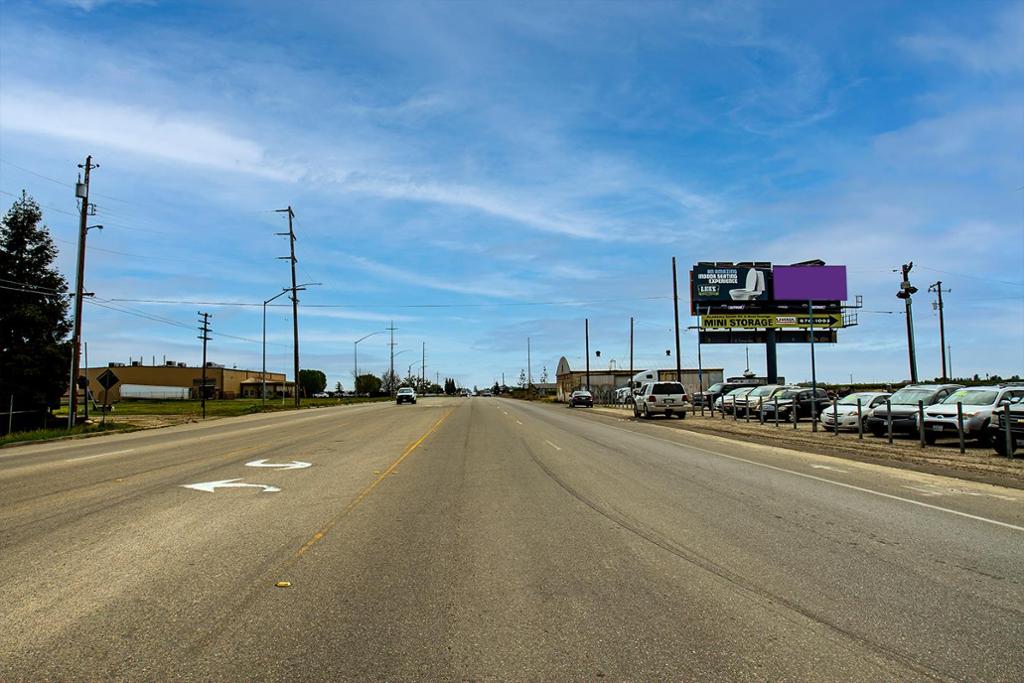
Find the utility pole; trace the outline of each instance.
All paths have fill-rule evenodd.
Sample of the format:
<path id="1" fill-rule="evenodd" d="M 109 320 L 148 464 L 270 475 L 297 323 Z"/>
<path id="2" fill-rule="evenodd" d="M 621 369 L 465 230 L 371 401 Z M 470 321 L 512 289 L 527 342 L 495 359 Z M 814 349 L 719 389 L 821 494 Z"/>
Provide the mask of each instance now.
<path id="1" fill-rule="evenodd" d="M 202 375 L 200 390 L 202 413 L 204 421 L 206 416 L 206 407 L 207 381 L 206 371 L 207 369 L 207 343 L 210 339 L 209 334 L 210 330 L 209 325 L 209 320 L 212 316 L 209 313 L 197 312 L 201 318 L 198 329 L 202 332 L 198 338 L 202 340 L 203 344 L 202 361 L 201 371 Z"/>
<path id="2" fill-rule="evenodd" d="M 300 405 L 299 360 L 299 347 L 297 313 L 297 303 L 296 261 L 294 244 L 296 239 L 293 226 L 294 213 L 290 204 L 287 208 L 275 210 L 276 212 L 287 213 L 288 219 L 288 233 L 277 233 L 278 236 L 289 236 L 290 256 L 278 258 L 290 261 L 291 269 L 291 296 L 293 312 L 293 346 L 295 391 L 294 396 L 294 404 L 297 409 Z"/>
<path id="3" fill-rule="evenodd" d="M 913 267 L 913 262 L 901 266 L 902 274 L 902 280 L 899 291 L 896 296 L 905 300 L 905 305 L 910 373 L 910 379 L 912 383 L 918 383 L 918 378 L 914 334 L 912 312 L 912 295 L 918 291 L 909 281 L 909 273 Z"/>
<path id="4" fill-rule="evenodd" d="M 629 376 L 628 385 L 631 394 L 633 389 L 634 363 L 634 318 L 630 316 L 629 355 Z"/>
<path id="5" fill-rule="evenodd" d="M 808 304 L 808 312 L 810 328 L 810 347 L 812 382 L 811 405 L 812 432 L 818 432 L 817 405 L 817 393 L 815 353 L 814 334 L 813 302 L 809 299 Z M 793 416 L 795 422 L 798 419 L 797 412 L 797 401 L 794 397 L 793 402 Z"/>
<path id="6" fill-rule="evenodd" d="M 527 392 L 528 399 L 532 394 L 531 390 L 532 382 L 532 368 L 531 345 L 531 341 L 529 337 L 527 339 L 528 365 Z"/>
<path id="7" fill-rule="evenodd" d="M 77 165 L 84 170 L 83 182 L 76 182 L 75 195 L 81 200 L 76 275 L 75 310 L 72 343 L 72 360 L 70 372 L 68 427 L 72 428 L 76 424 L 77 402 L 77 382 L 80 371 L 80 361 L 85 260 L 86 255 L 87 221 L 94 208 L 89 202 L 89 193 L 90 173 L 93 168 L 98 168 L 98 164 L 92 164 L 92 156 L 88 154 L 84 164 Z"/>
<path id="8" fill-rule="evenodd" d="M 422 387 L 425 383 L 425 372 L 426 368 L 425 363 L 425 342 L 426 341 L 422 342 L 421 369 L 421 390 L 426 391 Z"/>
<path id="9" fill-rule="evenodd" d="M 676 378 L 679 383 L 683 382 L 681 371 L 681 352 L 679 322 L 678 295 L 676 262 L 676 258 L 672 256 L 673 297 L 674 305 L 675 339 L 676 353 Z"/>
<path id="10" fill-rule="evenodd" d="M 944 331 L 944 309 L 942 296 L 944 292 L 948 293 L 952 290 L 943 290 L 941 279 L 929 287 L 928 291 L 937 293 L 938 298 L 937 307 L 939 317 L 940 339 L 940 354 L 942 357 L 942 371 L 941 380 L 948 380 L 946 354 L 946 347 Z"/>
<path id="11" fill-rule="evenodd" d="M 396 389 L 394 385 L 394 355 L 395 357 L 394 349 L 395 345 L 394 338 L 394 331 L 398 328 L 395 328 L 392 320 L 389 328 L 387 328 L 390 333 L 390 340 L 389 344 L 390 352 L 390 373 L 389 378 L 390 388 L 390 392 L 393 396 Z"/>
<path id="12" fill-rule="evenodd" d="M 585 319 L 585 347 L 586 369 L 586 390 L 590 392 L 590 377 L 589 342 L 589 319 Z"/>

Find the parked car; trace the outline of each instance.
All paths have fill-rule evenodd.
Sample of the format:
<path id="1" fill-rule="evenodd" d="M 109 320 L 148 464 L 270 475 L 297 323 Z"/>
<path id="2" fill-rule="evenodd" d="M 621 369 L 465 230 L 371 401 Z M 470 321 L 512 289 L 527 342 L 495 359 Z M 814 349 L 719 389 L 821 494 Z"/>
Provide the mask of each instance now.
<path id="1" fill-rule="evenodd" d="M 867 420 L 869 431 L 878 438 L 887 435 L 887 421 L 891 420 L 893 433 L 907 434 L 915 437 L 919 435 L 918 426 L 918 404 L 920 400 L 926 408 L 943 400 L 955 391 L 963 387 L 957 384 L 917 384 L 905 386 L 894 393 L 889 399 L 891 410 L 887 411 L 886 405 L 883 404 L 873 409 Z"/>
<path id="2" fill-rule="evenodd" d="M 724 413 L 731 414 L 735 408 L 735 401 L 739 398 L 744 397 L 757 387 L 751 386 L 734 389 L 719 397 L 715 402 L 716 409 Z"/>
<path id="3" fill-rule="evenodd" d="M 616 404 L 628 404 L 633 402 L 633 391 L 629 386 L 616 389 L 614 397 Z"/>
<path id="4" fill-rule="evenodd" d="M 331 394 L 327 392 L 317 392 L 312 395 L 313 398 L 330 398 Z"/>
<path id="5" fill-rule="evenodd" d="M 683 385 L 678 382 L 648 382 L 643 385 L 635 397 L 634 408 L 634 416 L 650 419 L 656 414 L 662 414 L 669 417 L 676 414 L 682 419 L 686 418 L 687 398 Z"/>
<path id="6" fill-rule="evenodd" d="M 958 436 L 957 404 L 962 404 L 964 438 L 974 439 L 983 444 L 987 444 L 990 437 L 989 428 L 994 410 L 998 409 L 1004 402 L 1024 399 L 1024 385 L 1019 384 L 966 387 L 953 392 L 941 402 L 926 409 L 924 415 L 925 438 L 928 443 L 934 443 L 939 436 Z"/>
<path id="7" fill-rule="evenodd" d="M 735 389 L 748 387 L 752 388 L 759 385 L 750 381 L 744 382 L 719 382 L 708 387 L 705 391 L 696 393 L 693 398 L 693 404 L 696 408 L 702 406 L 709 407 L 713 405 L 718 409 L 718 399 L 726 395 Z"/>
<path id="8" fill-rule="evenodd" d="M 890 398 L 891 394 L 886 392 L 856 392 L 840 399 L 835 404 L 830 404 L 827 410 L 819 411 L 821 424 L 828 430 L 832 430 L 838 421 L 838 429 L 858 429 L 858 420 L 859 418 L 867 427 L 867 419 L 872 409 L 879 406 L 884 406 L 886 398 Z M 860 401 L 860 419 L 858 416 L 858 401 Z"/>
<path id="9" fill-rule="evenodd" d="M 776 405 L 778 406 L 779 420 L 791 421 L 793 417 L 793 411 L 795 405 L 797 419 L 807 417 L 814 419 L 826 408 L 831 406 L 832 402 L 825 389 L 819 387 L 816 391 L 806 387 L 785 387 L 780 391 L 776 392 L 768 399 L 762 400 L 760 410 L 764 420 L 775 420 Z M 812 402 L 812 394 L 815 398 Z"/>
<path id="10" fill-rule="evenodd" d="M 405 402 L 416 404 L 417 400 L 417 396 L 415 390 L 411 387 L 403 387 L 398 390 L 396 396 L 396 404 L 399 405 Z"/>
<path id="11" fill-rule="evenodd" d="M 773 384 L 771 385 L 764 385 L 756 387 L 744 396 L 738 396 L 733 403 L 733 412 L 743 416 L 749 412 L 752 416 L 757 413 L 765 403 L 771 401 L 775 395 L 787 389 L 798 389 L 800 387 Z"/>
<path id="12" fill-rule="evenodd" d="M 1007 441 L 1006 437 L 1007 421 L 1005 404 L 998 406 L 996 413 L 989 428 L 993 447 L 998 454 L 1005 456 L 1012 454 L 1019 449 L 1024 440 L 1024 399 L 1010 399 L 1009 408 L 1009 420 L 1010 438 L 1009 451 L 1007 447 Z"/>
<path id="13" fill-rule="evenodd" d="M 589 391 L 583 390 L 578 390 L 571 393 L 568 403 L 568 407 L 573 408 L 578 406 L 583 407 L 593 407 L 593 396 Z"/>

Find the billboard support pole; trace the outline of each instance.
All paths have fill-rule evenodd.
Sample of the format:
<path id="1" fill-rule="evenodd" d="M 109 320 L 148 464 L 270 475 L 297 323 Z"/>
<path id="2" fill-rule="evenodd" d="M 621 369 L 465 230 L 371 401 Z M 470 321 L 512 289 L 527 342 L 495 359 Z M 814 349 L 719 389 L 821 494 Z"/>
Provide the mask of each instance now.
<path id="1" fill-rule="evenodd" d="M 766 368 L 767 380 L 769 384 L 774 384 L 778 381 L 777 358 L 777 351 L 776 330 L 773 328 L 766 328 Z"/>
<path id="2" fill-rule="evenodd" d="M 817 397 L 816 392 L 817 388 L 816 377 L 815 350 L 814 339 L 813 304 L 812 300 L 808 300 L 808 311 L 810 326 L 810 348 L 812 381 L 811 410 L 812 427 L 812 431 L 817 433 L 817 416 L 816 403 Z"/>

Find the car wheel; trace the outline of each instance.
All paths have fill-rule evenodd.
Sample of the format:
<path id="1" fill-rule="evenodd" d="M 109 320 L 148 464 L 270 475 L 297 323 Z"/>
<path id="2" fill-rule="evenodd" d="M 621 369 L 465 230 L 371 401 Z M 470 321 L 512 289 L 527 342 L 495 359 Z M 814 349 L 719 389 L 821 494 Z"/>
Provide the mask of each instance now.
<path id="1" fill-rule="evenodd" d="M 1004 432 L 1000 432 L 993 435 L 993 445 L 994 449 L 1000 456 L 1008 456 L 1007 446 Z M 1010 445 L 1013 450 L 1016 450 L 1017 442 L 1014 436 L 1011 433 L 1011 441 Z"/>
<path id="2" fill-rule="evenodd" d="M 937 438 L 937 434 L 930 432 L 925 432 L 925 442 L 929 445 L 935 445 Z"/>
<path id="3" fill-rule="evenodd" d="M 870 427 L 870 432 L 876 437 L 880 438 L 886 436 L 886 430 L 883 426 L 875 425 Z"/>
<path id="4" fill-rule="evenodd" d="M 645 404 L 644 409 L 643 417 L 648 420 L 652 419 L 652 415 L 648 405 L 647 407 Z"/>

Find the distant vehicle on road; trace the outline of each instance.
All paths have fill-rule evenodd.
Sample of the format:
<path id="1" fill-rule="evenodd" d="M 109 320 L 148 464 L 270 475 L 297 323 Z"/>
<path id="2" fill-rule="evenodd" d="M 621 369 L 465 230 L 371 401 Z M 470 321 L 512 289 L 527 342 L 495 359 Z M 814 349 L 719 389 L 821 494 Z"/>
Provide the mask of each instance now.
<path id="1" fill-rule="evenodd" d="M 410 387 L 401 387 L 396 394 L 396 404 L 399 405 L 405 402 L 416 404 L 417 400 L 417 396 L 415 390 Z"/>
<path id="2" fill-rule="evenodd" d="M 317 392 L 312 395 L 313 398 L 330 398 L 331 396 L 332 395 L 326 392 Z"/>
<path id="3" fill-rule="evenodd" d="M 926 443 L 934 443 L 939 436 L 958 436 L 957 403 L 962 404 L 963 430 L 966 438 L 974 439 L 983 444 L 988 444 L 990 436 L 989 427 L 992 421 L 993 411 L 998 410 L 1004 401 L 1021 400 L 1024 396 L 1024 385 L 996 385 L 967 387 L 954 391 L 939 403 L 924 410 L 924 424 Z"/>
<path id="4" fill-rule="evenodd" d="M 649 419 L 658 414 L 666 415 L 666 418 L 677 415 L 682 419 L 686 418 L 687 398 L 683 385 L 678 382 L 649 382 L 644 384 L 636 395 L 634 405 L 634 416 Z"/>
<path id="5" fill-rule="evenodd" d="M 858 426 L 858 399 L 860 403 L 860 418 L 866 429 L 866 423 L 871 410 L 879 406 L 884 406 L 885 399 L 892 395 L 885 392 L 856 392 L 842 398 L 834 406 L 829 406 L 827 410 L 819 411 L 821 424 L 827 429 L 832 430 L 838 421 L 838 429 L 851 429 L 856 430 Z"/>
<path id="6" fill-rule="evenodd" d="M 583 390 L 579 390 L 573 392 L 570 396 L 568 403 L 568 407 L 571 408 L 579 406 L 582 407 L 593 407 L 593 396 L 589 391 Z"/>
<path id="7" fill-rule="evenodd" d="M 891 420 L 893 433 L 907 434 L 915 437 L 919 435 L 918 415 L 919 401 L 926 407 L 931 406 L 943 400 L 955 391 L 964 387 L 957 384 L 916 384 L 904 386 L 889 398 L 891 409 L 887 411 L 886 405 L 882 404 L 873 410 L 867 421 L 867 425 L 872 434 L 877 437 L 885 437 L 888 431 L 887 423 Z"/>

